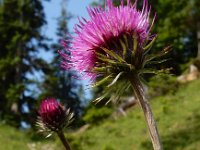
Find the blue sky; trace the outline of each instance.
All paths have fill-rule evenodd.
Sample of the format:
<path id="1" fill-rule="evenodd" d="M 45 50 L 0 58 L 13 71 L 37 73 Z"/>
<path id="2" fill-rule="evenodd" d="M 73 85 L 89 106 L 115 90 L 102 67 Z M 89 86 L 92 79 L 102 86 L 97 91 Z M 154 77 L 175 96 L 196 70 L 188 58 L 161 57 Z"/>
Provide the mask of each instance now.
<path id="1" fill-rule="evenodd" d="M 60 15 L 61 9 L 61 1 L 63 0 L 51 0 L 51 2 L 47 2 L 45 1 L 43 2 L 44 6 L 44 10 L 46 15 L 46 17 L 48 24 L 45 28 L 44 30 L 45 34 L 54 39 L 56 38 L 55 34 L 57 26 L 56 17 L 57 19 Z M 89 18 L 88 13 L 87 15 L 86 7 L 87 7 L 93 2 L 98 0 L 67 0 L 67 4 L 64 5 L 62 4 L 63 7 L 66 7 L 67 11 L 71 13 L 74 17 L 69 21 L 68 27 L 71 33 L 72 31 L 73 33 L 73 27 L 78 21 L 77 17 L 80 16 L 85 18 Z"/>
<path id="2" fill-rule="evenodd" d="M 66 8 L 66 9 L 69 13 L 73 15 L 73 17 L 68 23 L 68 27 L 70 32 L 73 33 L 73 27 L 77 22 L 78 24 L 78 16 L 81 17 L 83 17 L 89 19 L 89 18 L 86 7 L 90 6 L 91 3 L 99 0 L 65 0 L 68 3 L 64 4 L 60 3 L 64 0 L 52 0 L 50 2 L 44 1 L 43 0 L 44 11 L 46 16 L 47 24 L 43 29 L 43 34 L 44 34 L 49 38 L 53 40 L 49 42 L 56 42 L 56 36 L 57 22 L 56 17 L 57 19 L 60 15 L 61 11 L 61 6 Z M 41 51 L 40 55 L 46 60 L 49 62 L 50 62 L 52 58 L 51 51 L 48 52 L 44 51 L 41 50 Z"/>
<path id="3" fill-rule="evenodd" d="M 60 15 L 61 11 L 61 2 L 64 0 L 51 0 L 51 2 L 49 2 L 43 1 L 44 9 L 46 16 L 47 24 L 44 28 L 43 31 L 45 35 L 52 39 L 54 40 L 50 42 L 55 42 L 56 40 L 56 36 L 57 22 L 56 17 L 57 19 Z M 86 7 L 87 7 L 93 2 L 99 0 L 67 0 L 67 4 L 62 5 L 62 7 L 66 7 L 66 9 L 69 13 L 73 15 L 73 17 L 68 23 L 68 27 L 69 31 L 73 33 L 73 27 L 77 22 L 78 24 L 78 16 L 81 17 L 85 17 L 83 18 L 89 19 L 89 18 Z M 44 59 L 49 61 L 49 63 L 52 57 L 51 52 L 51 51 L 49 52 L 41 51 L 41 54 L 40 54 Z M 86 98 L 90 99 L 91 97 L 90 90 L 85 90 Z M 82 85 L 87 85 L 88 83 L 88 81 L 86 80 L 82 82 L 84 84 Z M 87 88 L 86 87 L 86 86 L 83 87 Z"/>

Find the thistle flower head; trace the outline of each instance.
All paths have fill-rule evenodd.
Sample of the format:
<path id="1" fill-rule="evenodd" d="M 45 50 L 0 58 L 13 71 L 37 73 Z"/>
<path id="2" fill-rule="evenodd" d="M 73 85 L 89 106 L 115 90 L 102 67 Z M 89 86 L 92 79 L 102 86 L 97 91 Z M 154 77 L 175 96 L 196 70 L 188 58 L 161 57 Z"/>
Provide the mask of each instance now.
<path id="1" fill-rule="evenodd" d="M 70 110 L 65 110 L 65 108 L 54 98 L 48 98 L 44 100 L 43 100 L 40 105 L 39 112 L 38 110 L 39 115 L 37 124 L 40 128 L 40 131 L 43 132 L 52 132 L 50 131 L 58 132 L 60 131 L 70 123 L 73 116 L 73 114 L 68 111 Z"/>
<path id="2" fill-rule="evenodd" d="M 130 0 L 127 0 L 127 4 L 126 7 L 123 3 L 123 0 L 121 0 L 121 5 L 118 7 L 114 7 L 111 0 L 107 0 L 105 9 L 99 8 L 101 7 L 95 8 L 88 8 L 88 12 L 90 16 L 91 20 L 86 20 L 84 19 L 79 21 L 79 25 L 78 23 L 75 27 L 76 38 L 75 36 L 72 42 L 72 47 L 69 49 L 71 53 L 70 59 L 65 56 L 64 57 L 66 61 L 73 62 L 69 63 L 63 62 L 62 66 L 67 69 L 71 67 L 72 68 L 79 72 L 83 72 L 87 75 L 92 78 L 96 77 L 96 73 L 91 73 L 91 71 L 95 66 L 98 59 L 95 52 L 103 53 L 102 46 L 108 49 L 113 50 L 118 53 L 120 53 L 121 49 L 116 49 L 116 44 L 120 47 L 119 41 L 122 37 L 127 36 L 131 38 L 134 34 L 139 45 L 143 45 L 145 41 L 148 38 L 150 29 L 149 21 L 150 9 L 148 8 L 146 0 L 144 0 L 143 7 L 141 11 L 137 9 L 136 4 L 137 6 L 137 1 L 133 4 L 130 3 Z"/>
<path id="3" fill-rule="evenodd" d="M 150 8 L 148 5 L 147 0 L 143 0 L 143 6 L 140 11 L 137 7 L 137 0 L 133 4 L 128 0 L 126 1 L 126 5 L 124 5 L 124 0 L 121 0 L 120 6 L 116 7 L 113 5 L 112 0 L 106 0 L 106 4 L 105 9 L 99 7 L 93 8 L 88 8 L 88 12 L 90 16 L 90 20 L 83 19 L 74 27 L 76 36 L 73 39 L 70 48 L 66 48 L 70 53 L 69 57 L 65 52 L 59 52 L 63 58 L 62 67 L 65 69 L 72 69 L 82 73 L 86 76 L 92 80 L 97 78 L 95 77 L 102 77 L 104 78 L 94 85 L 98 85 L 110 80 L 114 80 L 107 86 L 110 87 L 118 81 L 116 80 L 123 79 L 123 81 L 134 74 L 138 75 L 147 72 L 153 72 L 148 69 L 151 60 L 157 57 L 147 57 L 148 52 L 155 40 L 156 36 L 150 33 L 155 17 L 155 15 L 151 23 L 150 21 Z M 163 55 L 168 49 L 167 47 L 163 53 L 158 56 Z M 129 86 L 127 83 L 127 87 Z"/>

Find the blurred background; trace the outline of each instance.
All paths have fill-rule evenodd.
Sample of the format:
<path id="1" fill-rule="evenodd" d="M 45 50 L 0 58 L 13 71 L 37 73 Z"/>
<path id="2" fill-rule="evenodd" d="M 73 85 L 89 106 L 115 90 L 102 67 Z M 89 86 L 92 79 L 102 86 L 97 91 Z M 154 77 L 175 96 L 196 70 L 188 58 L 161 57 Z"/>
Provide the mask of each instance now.
<path id="1" fill-rule="evenodd" d="M 69 38 L 69 34 L 74 35 L 73 30 L 73 26 L 78 23 L 78 16 L 89 19 L 86 7 L 91 7 L 99 5 L 104 6 L 104 0 L 0 0 L 0 92 L 0 150 L 63 150 L 62 144 L 53 136 L 47 139 L 37 132 L 35 125 L 38 113 L 37 111 L 41 100 L 47 97 L 55 97 L 66 107 L 72 109 L 75 115 L 75 120 L 66 131 L 66 136 L 74 150 L 151 150 L 151 144 L 144 120 L 142 112 L 138 106 L 136 100 L 129 89 L 126 91 L 118 103 L 110 103 L 104 107 L 104 101 L 95 105 L 91 102 L 95 97 L 100 96 L 104 86 L 93 89 L 88 89 L 89 80 L 76 80 L 76 72 L 70 71 L 65 71 L 60 68 L 61 59 L 58 54 L 58 50 L 62 50 L 61 41 Z M 153 47 L 151 52 L 155 54 L 170 44 L 174 50 L 166 57 L 168 61 L 155 67 L 159 69 L 166 68 L 170 68 L 170 75 L 153 76 L 153 75 L 144 76 L 147 89 L 155 117 L 157 121 L 164 147 L 167 150 L 200 150 L 200 81 L 199 77 L 200 63 L 200 0 L 148 0 L 152 8 L 151 19 L 156 12 L 156 19 L 153 27 L 152 32 L 158 34 L 158 38 Z M 119 6 L 120 0 L 115 0 L 114 3 Z M 142 7 L 142 1 L 138 0 L 139 6 L 137 7 Z"/>

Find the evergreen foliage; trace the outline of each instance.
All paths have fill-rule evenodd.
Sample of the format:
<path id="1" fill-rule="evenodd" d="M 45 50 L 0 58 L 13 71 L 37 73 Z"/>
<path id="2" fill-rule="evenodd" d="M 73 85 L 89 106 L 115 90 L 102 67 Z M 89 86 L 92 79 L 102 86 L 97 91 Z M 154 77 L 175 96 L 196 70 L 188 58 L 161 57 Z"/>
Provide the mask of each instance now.
<path id="1" fill-rule="evenodd" d="M 60 45 L 60 39 L 67 39 L 67 32 L 68 34 L 67 24 L 70 17 L 65 9 L 66 5 L 63 1 L 61 12 L 61 16 L 58 20 L 58 27 L 57 31 L 58 41 L 50 46 L 46 43 L 49 39 L 42 34 L 42 27 L 47 24 L 41 0 L 3 0 L 0 4 L 0 31 L 1 33 L 0 38 L 1 42 L 0 47 L 1 48 L 0 55 L 0 120 L 17 127 L 21 127 L 22 120 L 23 121 L 31 125 L 35 125 L 37 114 L 38 103 L 44 98 L 51 97 L 57 97 L 62 103 L 75 112 L 75 116 L 78 117 L 81 107 L 80 99 L 78 93 L 80 92 L 81 88 L 79 84 L 72 76 L 76 75 L 72 72 L 67 72 L 60 70 L 60 63 L 58 50 L 63 48 Z M 49 63 L 43 59 L 45 57 L 40 55 L 40 50 L 52 50 L 53 60 Z M 39 76 L 38 80 L 34 79 L 35 74 Z"/>
<path id="2" fill-rule="evenodd" d="M 74 77 L 76 76 L 74 72 L 70 71 L 61 70 L 60 65 L 60 57 L 58 51 L 64 48 L 61 45 L 63 39 L 65 40 L 69 40 L 68 34 L 69 34 L 68 28 L 67 26 L 68 22 L 72 16 L 68 13 L 65 7 L 67 6 L 67 0 L 63 0 L 61 4 L 62 4 L 61 15 L 57 20 L 58 22 L 57 34 L 58 40 L 56 43 L 52 44 L 51 48 L 53 51 L 53 58 L 52 62 L 48 65 L 47 70 L 47 72 L 45 72 L 45 79 L 43 83 L 41 85 L 42 91 L 43 91 L 40 96 L 40 99 L 48 97 L 56 97 L 68 108 L 72 111 L 74 112 L 75 118 L 78 118 L 80 114 L 81 109 L 82 109 L 81 105 L 81 101 L 80 100 L 84 97 L 80 97 L 79 93 L 81 89 L 81 85 L 78 82 Z"/>
<path id="3" fill-rule="evenodd" d="M 31 121 L 23 108 L 25 103 L 30 112 L 32 111 L 34 98 L 31 94 L 26 94 L 28 91 L 28 85 L 32 82 L 27 76 L 28 73 L 32 73 L 37 70 L 37 71 L 42 70 L 42 66 L 45 66 L 45 62 L 40 58 L 38 58 L 36 54 L 38 53 L 40 48 L 48 48 L 46 44 L 44 43 L 46 38 L 41 34 L 41 27 L 46 23 L 42 5 L 40 0 L 3 0 L 0 4 L 0 31 L 1 33 L 0 38 L 1 42 L 0 47 L 0 87 L 0 119 L 5 120 L 9 123 L 19 127 L 21 122 L 27 120 Z"/>
<path id="4" fill-rule="evenodd" d="M 197 31 L 199 30 L 197 25 L 200 18 L 200 1 L 198 0 L 184 0 L 180 1 L 166 0 L 151 0 L 150 2 L 157 15 L 157 18 L 155 24 L 155 33 L 158 33 L 158 39 L 155 45 L 156 45 L 155 50 L 160 50 L 163 46 L 164 45 L 168 44 L 172 45 L 173 49 L 171 56 L 172 59 L 168 62 L 168 66 L 170 66 L 174 67 L 174 72 L 175 74 L 179 74 L 183 71 L 181 67 L 181 65 L 185 64 L 193 58 L 197 56 L 198 52 L 197 45 L 198 45 L 197 36 Z"/>

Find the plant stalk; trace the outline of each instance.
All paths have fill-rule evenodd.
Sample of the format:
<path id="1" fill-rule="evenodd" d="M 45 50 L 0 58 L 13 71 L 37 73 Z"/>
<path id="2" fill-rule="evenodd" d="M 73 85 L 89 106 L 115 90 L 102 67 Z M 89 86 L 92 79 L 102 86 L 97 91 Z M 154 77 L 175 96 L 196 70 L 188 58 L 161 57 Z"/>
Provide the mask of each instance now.
<path id="1" fill-rule="evenodd" d="M 148 128 L 152 143 L 154 150 L 163 150 L 162 144 L 160 138 L 157 127 L 155 120 L 153 116 L 153 114 L 148 101 L 147 98 L 147 97 L 142 84 L 140 79 L 139 76 L 131 76 L 130 79 L 134 92 L 135 95 L 138 100 L 139 103 L 143 111 L 145 117 L 146 123 L 147 121 Z"/>
<path id="2" fill-rule="evenodd" d="M 63 144 L 65 148 L 65 150 L 72 150 L 68 142 L 63 133 L 63 131 L 59 131 L 61 132 L 57 132 L 58 136 Z"/>

